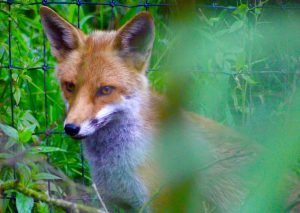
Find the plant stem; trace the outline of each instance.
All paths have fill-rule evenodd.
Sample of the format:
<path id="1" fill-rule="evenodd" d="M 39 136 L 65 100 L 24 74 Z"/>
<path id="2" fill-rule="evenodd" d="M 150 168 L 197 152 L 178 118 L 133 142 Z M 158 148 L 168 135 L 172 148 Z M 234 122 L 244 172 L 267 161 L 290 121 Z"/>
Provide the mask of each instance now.
<path id="1" fill-rule="evenodd" d="M 1 184 L 0 185 L 0 193 L 2 194 L 3 191 L 13 189 L 25 195 L 33 198 L 40 201 L 65 209 L 73 210 L 75 212 L 99 213 L 106 213 L 103 211 L 95 208 L 80 204 L 78 204 L 60 199 L 51 198 L 46 194 L 28 188 L 23 185 L 16 180 L 12 181 L 8 181 Z"/>

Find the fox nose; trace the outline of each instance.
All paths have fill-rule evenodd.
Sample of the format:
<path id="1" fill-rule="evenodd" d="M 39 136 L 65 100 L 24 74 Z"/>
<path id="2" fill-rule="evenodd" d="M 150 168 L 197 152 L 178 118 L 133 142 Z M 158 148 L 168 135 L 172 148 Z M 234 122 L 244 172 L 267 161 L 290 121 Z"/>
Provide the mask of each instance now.
<path id="1" fill-rule="evenodd" d="M 64 129 L 66 133 L 67 134 L 71 136 L 74 136 L 78 134 L 80 130 L 80 127 L 75 124 L 71 124 L 73 123 L 69 124 L 66 124 L 64 127 Z"/>

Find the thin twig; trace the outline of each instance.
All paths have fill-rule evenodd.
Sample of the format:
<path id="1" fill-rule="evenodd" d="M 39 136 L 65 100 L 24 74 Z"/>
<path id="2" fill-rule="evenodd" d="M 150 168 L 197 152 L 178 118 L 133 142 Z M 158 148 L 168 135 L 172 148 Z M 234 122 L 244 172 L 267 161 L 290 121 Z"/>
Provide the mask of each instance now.
<path id="1" fill-rule="evenodd" d="M 98 198 L 99 199 L 101 204 L 105 211 L 105 212 L 109 213 L 104 202 L 101 197 L 99 192 L 98 191 L 97 187 L 96 186 L 94 182 L 92 185 L 92 186 L 96 193 Z"/>
<path id="2" fill-rule="evenodd" d="M 138 213 L 143 213 L 148 207 L 159 195 L 163 187 L 160 187 L 150 198 L 141 208 Z"/>

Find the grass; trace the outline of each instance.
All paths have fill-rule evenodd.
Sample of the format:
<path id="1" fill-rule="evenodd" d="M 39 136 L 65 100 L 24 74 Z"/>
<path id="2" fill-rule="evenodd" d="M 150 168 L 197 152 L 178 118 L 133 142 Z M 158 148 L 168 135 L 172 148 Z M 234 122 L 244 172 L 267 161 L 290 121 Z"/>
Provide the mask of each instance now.
<path id="1" fill-rule="evenodd" d="M 257 196 L 250 197 L 242 212 L 268 212 L 266 208 L 273 205 L 274 210 L 283 209 L 281 191 L 286 182 L 284 175 L 292 164 L 297 177 L 300 169 L 296 164 L 299 154 L 297 144 L 299 135 L 296 131 L 298 127 L 298 84 L 300 57 L 300 37 L 299 16 L 295 10 L 264 9 L 258 8 L 250 10 L 243 1 L 217 1 L 221 4 L 237 6 L 235 10 L 225 10 L 197 9 L 195 16 L 189 24 L 171 21 L 170 16 L 177 10 L 164 7 L 153 7 L 149 9 L 154 17 L 156 25 L 156 38 L 148 76 L 153 87 L 157 90 L 164 93 L 169 91 L 168 81 L 174 77 L 178 83 L 175 89 L 183 98 L 181 105 L 187 109 L 214 119 L 232 128 L 267 147 L 266 157 L 251 170 L 247 171 L 249 178 L 264 177 L 263 171 L 267 171 L 265 186 L 258 190 L 252 189 Z M 91 190 L 84 187 L 74 187 L 75 183 L 91 184 L 87 163 L 81 164 L 80 145 L 61 134 L 44 135 L 35 133 L 49 131 L 62 132 L 64 113 L 64 106 L 54 72 L 55 61 L 50 53 L 49 42 L 46 42 L 46 62 L 49 68 L 46 73 L 41 69 L 31 70 L 27 68 L 44 66 L 43 45 L 43 31 L 38 13 L 39 5 L 24 5 L 12 4 L 10 13 L 6 4 L 0 2 L 0 67 L 9 65 L 8 22 L 10 15 L 12 36 L 11 43 L 11 59 L 13 65 L 24 69 L 12 69 L 12 74 L 7 68 L 0 68 L 0 129 L 9 136 L 9 140 L 0 149 L 0 182 L 14 179 L 13 168 L 5 162 L 14 161 L 16 152 L 27 153 L 17 162 L 16 175 L 28 188 L 39 190 L 48 190 L 48 180 L 51 180 L 50 189 L 52 194 L 57 197 L 73 197 L 83 193 L 91 196 Z M 80 8 L 80 28 L 85 32 L 90 32 L 96 29 L 107 29 L 121 26 L 144 7 L 131 8 L 83 5 Z M 178 195 L 187 212 L 195 212 L 197 202 L 193 198 L 193 174 L 174 189 L 174 201 Z M 58 13 L 63 14 L 72 24 L 77 25 L 77 5 L 51 5 Z M 18 200 L 3 200 L 0 206 L 5 212 L 15 212 L 18 207 Z M 12 124 L 10 84 L 12 78 L 14 129 L 8 126 Z M 129 5 L 135 5 L 137 1 L 125 1 Z M 99 205 L 96 197 L 90 204 Z M 187 167 L 193 160 L 191 155 L 191 159 L 187 158 Z M 287 5 L 298 6 L 290 1 L 286 1 Z M 23 198 L 24 203 L 32 201 L 28 198 Z M 50 211 L 46 205 L 43 212 Z M 82 168 L 86 173 L 82 179 Z M 278 186 L 278 190 L 272 189 L 274 185 Z M 267 5 L 277 5 L 267 1 Z M 170 203 L 171 212 L 175 211 Z M 55 208 L 54 212 L 62 211 Z"/>

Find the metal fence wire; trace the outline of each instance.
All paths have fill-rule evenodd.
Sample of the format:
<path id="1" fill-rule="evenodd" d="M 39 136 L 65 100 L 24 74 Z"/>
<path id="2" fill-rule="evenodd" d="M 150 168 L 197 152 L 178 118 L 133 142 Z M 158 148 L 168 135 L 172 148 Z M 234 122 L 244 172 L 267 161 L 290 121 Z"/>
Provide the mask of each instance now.
<path id="1" fill-rule="evenodd" d="M 12 37 L 13 32 L 12 29 L 13 21 L 10 15 L 14 9 L 14 5 L 25 6 L 44 5 L 48 6 L 59 5 L 77 5 L 77 27 L 80 28 L 80 23 L 81 19 L 80 12 L 80 8 L 87 5 L 91 6 L 95 6 L 99 5 L 105 7 L 111 7 L 112 9 L 116 7 L 133 8 L 138 7 L 147 10 L 153 7 L 176 7 L 176 3 L 153 3 L 147 0 L 131 5 L 123 3 L 113 0 L 104 2 L 98 1 L 93 1 L 89 2 L 80 0 L 72 1 L 49 1 L 45 0 L 32 2 L 26 2 L 20 1 L 9 0 L 5 1 L 0 1 L 0 5 L 6 5 L 8 9 L 8 19 L 3 21 L 8 22 L 8 27 L 7 32 L 2 31 L 1 34 L 7 33 L 8 49 L 8 59 L 7 64 L 0 65 L 0 70 L 7 70 L 9 74 L 9 82 L 10 102 L 11 126 L 16 127 L 14 109 L 15 103 L 13 95 L 13 70 L 24 70 L 30 71 L 39 70 L 43 70 L 43 78 L 44 86 L 43 88 L 45 112 L 44 110 L 45 122 L 45 131 L 34 133 L 37 135 L 44 135 L 46 138 L 46 144 L 50 143 L 48 138 L 52 135 L 60 135 L 65 133 L 62 131 L 54 131 L 50 128 L 48 107 L 49 103 L 47 92 L 47 77 L 49 70 L 53 70 L 54 66 L 49 66 L 47 56 L 47 39 L 44 33 L 43 36 L 43 42 L 42 46 L 43 50 L 42 54 L 43 60 L 42 66 L 30 67 L 21 67 L 14 64 L 12 58 L 14 51 L 12 47 L 13 42 Z M 300 6 L 294 5 L 293 6 L 285 5 L 284 3 L 272 5 L 256 6 L 255 1 L 247 1 L 249 9 L 262 8 L 267 9 L 290 10 L 296 10 L 300 9 Z M 206 4 L 197 4 L 197 7 L 204 9 L 217 10 L 227 10 L 229 11 L 237 9 L 237 5 L 223 5 L 216 0 L 212 0 Z M 83 184 L 85 179 L 84 160 L 81 146 L 81 172 Z M 51 181 L 48 179 L 48 191 L 50 194 Z M 2 197 L 2 199 L 16 199 L 13 197 Z M 265 74 L 265 71 L 256 71 L 261 74 Z M 114 19 L 114 13 L 112 13 L 110 18 Z M 275 71 L 273 72 L 285 74 L 280 71 Z M 14 168 L 14 178 L 16 178 L 16 173 Z"/>
<path id="2" fill-rule="evenodd" d="M 46 139 L 45 140 L 47 146 L 49 143 L 49 137 L 52 135 L 61 135 L 65 133 L 62 131 L 52 131 L 49 124 L 48 113 L 48 105 L 49 103 L 47 93 L 47 72 L 54 69 L 54 67 L 48 65 L 47 54 L 47 49 L 46 45 L 47 39 L 45 33 L 43 33 L 43 53 L 42 51 L 43 62 L 42 66 L 32 67 L 22 67 L 13 65 L 12 56 L 13 52 L 12 47 L 12 20 L 10 16 L 11 12 L 13 9 L 14 5 L 28 6 L 41 5 L 49 6 L 58 5 L 77 5 L 77 27 L 80 28 L 80 8 L 86 5 L 97 6 L 97 5 L 114 8 L 116 7 L 133 8 L 139 7 L 147 10 L 151 7 L 164 7 L 171 6 L 174 4 L 160 3 L 152 3 L 147 0 L 143 2 L 132 5 L 123 4 L 113 0 L 105 2 L 87 2 L 79 0 L 67 2 L 59 1 L 49 1 L 45 0 L 41 1 L 28 3 L 20 1 L 6 0 L 8 1 L 0 1 L 0 6 L 7 5 L 8 9 L 8 19 L 6 20 L 8 23 L 7 35 L 8 37 L 8 61 L 6 66 L 0 65 L 0 69 L 7 69 L 9 73 L 9 84 L 11 112 L 11 126 L 15 128 L 15 114 L 14 109 L 15 103 L 13 95 L 13 70 L 26 70 L 30 71 L 39 70 L 43 70 L 43 81 L 44 87 L 43 87 L 45 111 L 44 113 L 45 119 L 45 131 L 41 132 L 37 132 L 33 134 L 40 135 L 45 135 Z M 85 180 L 84 159 L 83 154 L 82 145 L 80 146 L 81 164 L 81 169 L 82 183 L 85 184 Z M 51 181 L 47 180 L 49 196 L 51 197 Z M 1 196 L 0 200 L 1 199 L 15 199 L 15 196 Z M 14 179 L 16 179 L 16 170 L 15 165 L 13 169 L 14 173 Z M 111 19 L 114 19 L 114 15 L 112 11 L 111 15 Z M 74 200 L 82 200 L 84 199 L 77 198 Z M 50 210 L 52 213 L 52 208 L 50 205 Z M 49 159 L 48 155 L 47 162 Z"/>

